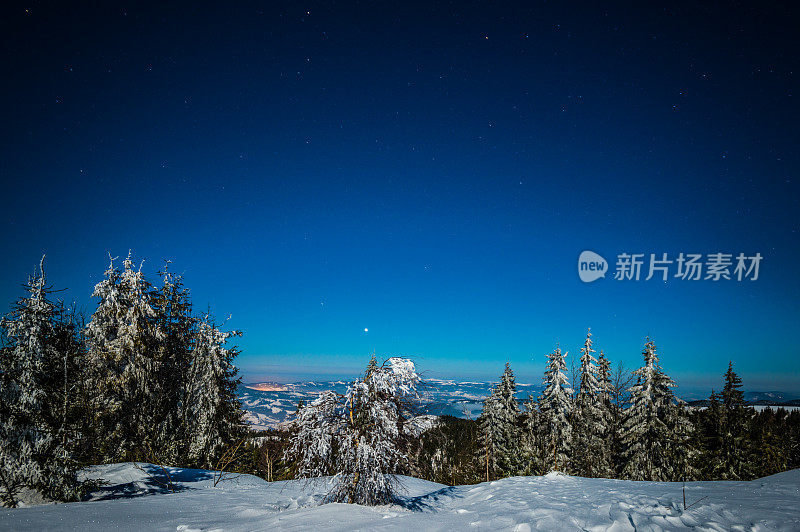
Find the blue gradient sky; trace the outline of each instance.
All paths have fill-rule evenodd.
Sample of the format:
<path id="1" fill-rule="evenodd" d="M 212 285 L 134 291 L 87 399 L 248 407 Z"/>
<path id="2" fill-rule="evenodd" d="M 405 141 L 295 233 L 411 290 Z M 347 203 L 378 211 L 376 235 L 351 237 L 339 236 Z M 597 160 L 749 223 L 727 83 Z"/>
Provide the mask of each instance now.
<path id="1" fill-rule="evenodd" d="M 130 247 L 151 273 L 168 257 L 192 290 L 197 308 L 208 306 L 243 332 L 239 364 L 247 380 L 349 375 L 360 371 L 371 352 L 409 355 L 431 376 L 476 379 L 495 378 L 508 359 L 522 381 L 539 381 L 546 355 L 557 343 L 576 354 L 590 325 L 598 348 L 630 367 L 638 365 L 645 335 L 654 336 L 665 368 L 684 388 L 717 388 L 730 358 L 750 389 L 800 391 L 800 349 L 795 334 L 800 323 L 797 59 L 797 11 L 788 8 L 610 7 L 585 6 L 407 5 L 401 9 L 294 2 L 226 8 L 115 5 L 87 8 L 17 5 L 3 8 L 3 97 L 0 298 L 9 305 L 44 251 L 51 281 L 90 313 L 95 306 L 88 296 L 107 265 L 107 251 L 124 256 Z M 587 285 L 578 280 L 575 261 L 585 248 L 613 260 L 618 253 L 739 252 L 764 255 L 757 282 L 617 282 L 609 277 Z"/>

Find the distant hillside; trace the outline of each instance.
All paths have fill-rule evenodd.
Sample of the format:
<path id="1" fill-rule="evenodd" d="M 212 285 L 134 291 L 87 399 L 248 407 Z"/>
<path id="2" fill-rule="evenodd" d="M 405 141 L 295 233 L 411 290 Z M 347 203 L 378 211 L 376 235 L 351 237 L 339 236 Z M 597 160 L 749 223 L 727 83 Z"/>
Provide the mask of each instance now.
<path id="1" fill-rule="evenodd" d="M 246 388 L 259 391 L 288 391 L 288 385 L 272 382 L 264 382 L 260 383 L 243 384 L 245 385 L 242 385 Z"/>
<path id="2" fill-rule="evenodd" d="M 772 391 L 770 392 L 750 391 L 744 393 L 744 398 L 747 404 L 753 406 L 800 407 L 800 399 L 796 394 Z M 707 407 L 710 403 L 709 399 L 696 400 L 687 402 L 690 406 Z"/>
<path id="3" fill-rule="evenodd" d="M 238 394 L 246 414 L 246 420 L 256 430 L 278 427 L 289 419 L 296 410 L 299 400 L 307 403 L 314 400 L 323 391 L 332 390 L 338 393 L 344 393 L 349 383 L 345 381 L 312 381 L 283 384 L 274 382 L 263 382 L 241 385 Z M 447 415 L 468 419 L 477 419 L 482 410 L 483 401 L 491 392 L 493 382 L 479 382 L 436 379 L 424 379 L 418 387 L 419 397 L 416 405 L 417 415 Z M 755 407 L 773 406 L 800 407 L 800 398 L 795 394 L 788 394 L 780 392 L 755 392 L 745 392 L 745 400 Z M 517 383 L 517 398 L 521 405 L 531 394 L 535 399 L 541 391 L 541 385 L 535 384 Z M 688 402 L 693 406 L 708 406 L 708 398 Z"/>
<path id="4" fill-rule="evenodd" d="M 745 400 L 750 404 L 757 405 L 800 405 L 800 398 L 797 394 L 771 391 L 773 392 L 759 392 L 745 392 L 744 395 Z"/>
<path id="5" fill-rule="evenodd" d="M 338 393 L 345 393 L 348 383 L 344 381 L 310 381 L 285 384 L 266 382 L 241 385 L 238 392 L 248 422 L 256 430 L 276 427 L 287 421 L 296 410 L 299 401 L 311 402 L 323 391 L 332 390 Z M 491 393 L 492 382 L 461 382 L 437 379 L 423 379 L 418 388 L 419 397 L 415 405 L 418 415 L 449 415 L 462 418 L 475 419 L 481 414 L 483 400 Z M 521 405 L 529 395 L 538 396 L 542 386 L 523 383 L 518 383 L 516 396 Z"/>

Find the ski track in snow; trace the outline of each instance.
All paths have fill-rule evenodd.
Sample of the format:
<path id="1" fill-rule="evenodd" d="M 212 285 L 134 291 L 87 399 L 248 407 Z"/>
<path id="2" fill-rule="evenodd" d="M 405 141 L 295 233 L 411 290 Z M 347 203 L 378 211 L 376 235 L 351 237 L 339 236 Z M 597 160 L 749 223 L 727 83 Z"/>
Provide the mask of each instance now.
<path id="1" fill-rule="evenodd" d="M 683 511 L 681 484 L 577 478 L 553 473 L 540 477 L 516 477 L 475 485 L 449 487 L 409 477 L 400 477 L 404 486 L 401 504 L 373 507 L 344 504 L 319 505 L 326 490 L 326 480 L 309 485 L 296 481 L 268 483 L 249 474 L 213 485 L 213 472 L 172 468 L 172 474 L 181 489 L 176 493 L 166 493 L 148 474 L 127 463 L 91 467 L 87 476 L 105 479 L 110 484 L 91 494 L 91 501 L 0 510 L 0 530 L 166 530 L 183 532 L 225 530 L 322 530 L 493 530 L 526 531 L 530 530 L 647 531 L 692 529 L 714 531 L 800 530 L 800 469 L 749 482 L 691 482 L 686 485 L 687 504 L 695 504 Z M 149 472 L 158 473 L 156 467 L 144 465 Z"/>

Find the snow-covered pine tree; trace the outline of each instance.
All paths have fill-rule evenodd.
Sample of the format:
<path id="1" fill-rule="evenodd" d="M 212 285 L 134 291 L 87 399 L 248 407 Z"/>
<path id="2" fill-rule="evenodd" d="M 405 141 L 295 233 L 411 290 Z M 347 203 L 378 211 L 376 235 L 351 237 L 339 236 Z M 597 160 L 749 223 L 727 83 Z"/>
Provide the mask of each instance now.
<path id="1" fill-rule="evenodd" d="M 631 387 L 631 405 L 626 414 L 626 418 L 623 428 L 623 443 L 626 462 L 623 472 L 624 477 L 635 480 L 667 480 L 663 470 L 666 465 L 666 441 L 668 437 L 668 430 L 663 420 L 663 411 L 659 414 L 659 409 L 663 410 L 657 388 L 660 381 L 658 362 L 655 345 L 648 337 L 643 352 L 645 365 L 633 372 L 637 379 L 637 383 Z"/>
<path id="2" fill-rule="evenodd" d="M 349 436 L 340 441 L 339 452 L 340 466 L 336 474 L 337 485 L 331 494 L 332 500 L 369 505 L 388 503 L 392 500 L 396 486 L 396 478 L 394 474 L 400 472 L 407 464 L 407 458 L 402 449 L 401 440 L 405 399 L 414 392 L 418 378 L 413 363 L 408 359 L 390 358 L 385 366 L 378 366 L 375 362 L 371 363 L 363 379 L 350 386 L 345 396 L 345 407 L 348 411 L 349 425 Z"/>
<path id="3" fill-rule="evenodd" d="M 521 437 L 521 452 L 522 462 L 521 473 L 527 475 L 539 475 L 544 473 L 543 469 L 542 442 L 541 417 L 538 408 L 539 404 L 530 394 L 524 404 L 525 408 L 524 415 L 524 425 Z"/>
<path id="4" fill-rule="evenodd" d="M 565 360 L 567 353 L 563 354 L 558 346 L 549 356 L 544 379 L 544 389 L 539 399 L 540 411 L 540 425 L 543 431 L 542 442 L 544 446 L 542 453 L 547 471 L 555 471 L 568 472 L 571 466 L 569 459 L 572 447 L 572 430 L 570 420 L 572 412 L 572 390 L 569 386 L 566 374 L 566 364 Z"/>
<path id="5" fill-rule="evenodd" d="M 484 401 L 484 411 L 478 419 L 479 427 L 479 453 L 483 463 L 483 470 L 490 478 L 501 478 L 518 474 L 523 465 L 521 457 L 521 434 L 517 426 L 517 419 L 519 415 L 519 407 L 515 396 L 516 390 L 515 378 L 509 364 L 506 363 L 504 372 L 499 383 L 492 390 L 490 397 Z"/>
<path id="6" fill-rule="evenodd" d="M 100 459 L 146 459 L 155 442 L 154 423 L 163 415 L 159 410 L 158 395 L 152 388 L 159 371 L 158 344 L 163 338 L 156 319 L 154 293 L 140 269 L 134 268 L 130 253 L 123 263 L 123 271 L 116 269 L 112 261 L 103 278 L 95 287 L 93 297 L 99 298 L 98 306 L 85 330 L 95 392 L 94 404 L 97 415 L 98 443 Z"/>
<path id="7" fill-rule="evenodd" d="M 510 476 L 518 474 L 522 465 L 520 458 L 521 436 L 517 423 L 520 414 L 516 395 L 516 385 L 514 375 L 509 363 L 506 363 L 500 382 L 496 389 L 497 397 L 497 404 L 501 421 L 499 428 L 500 436 L 496 453 L 499 469 L 503 476 Z"/>
<path id="8" fill-rule="evenodd" d="M 287 455 L 298 458 L 298 477 L 310 479 L 334 472 L 333 487 L 326 497 L 326 502 L 344 502 L 369 505 L 388 503 L 393 499 L 397 484 L 395 474 L 407 466 L 407 457 L 402 448 L 402 427 L 406 417 L 407 398 L 415 393 L 415 387 L 419 378 L 412 361 L 394 357 L 379 365 L 372 360 L 364 377 L 353 382 L 342 397 L 330 392 L 324 393 L 299 411 L 296 418 L 297 431 L 293 436 Z"/>
<path id="9" fill-rule="evenodd" d="M 601 349 L 597 362 L 597 378 L 600 389 L 598 390 L 602 404 L 610 406 L 612 403 L 611 394 L 612 382 L 610 362 Z"/>
<path id="10" fill-rule="evenodd" d="M 190 462 L 202 468 L 211 468 L 225 447 L 233 443 L 243 436 L 245 432 L 240 404 L 236 396 L 236 389 L 241 379 L 236 377 L 238 370 L 233 363 L 233 359 L 239 354 L 236 347 L 226 348 L 225 344 L 230 338 L 242 335 L 237 331 L 221 331 L 208 313 L 207 314 L 197 323 L 186 395 L 187 414 L 185 423 L 189 446 L 188 455 Z"/>
<path id="11" fill-rule="evenodd" d="M 747 431 L 753 410 L 746 405 L 743 393 L 740 389 L 742 385 L 742 380 L 733 370 L 732 362 L 729 362 L 729 367 L 725 374 L 725 383 L 721 395 L 721 422 L 719 467 L 715 473 L 718 478 L 726 480 L 748 480 L 752 475 L 749 466 L 750 451 L 748 443 Z"/>
<path id="12" fill-rule="evenodd" d="M 189 290 L 184 287 L 182 277 L 169 271 L 169 261 L 165 261 L 165 268 L 160 272 L 162 283 L 156 295 L 155 307 L 158 325 L 162 333 L 158 356 L 160 370 L 153 388 L 158 395 L 158 411 L 160 418 L 156 420 L 156 451 L 164 462 L 174 463 L 180 457 L 185 456 L 189 446 L 186 430 L 187 426 L 188 406 L 186 396 L 190 381 L 190 371 L 196 319 L 192 315 L 192 308 Z"/>
<path id="13" fill-rule="evenodd" d="M 50 361 L 47 368 L 48 382 L 48 402 L 49 424 L 53 429 L 65 452 L 65 459 L 75 462 L 69 466 L 74 469 L 77 463 L 85 460 L 87 453 L 87 434 L 90 430 L 88 423 L 88 406 L 85 376 L 86 362 L 86 350 L 83 335 L 83 321 L 74 308 L 66 309 L 61 301 L 58 301 L 54 326 L 55 339 L 54 343 L 58 357 Z M 78 489 L 83 490 L 83 483 Z"/>
<path id="14" fill-rule="evenodd" d="M 623 477 L 634 480 L 648 480 L 657 481 L 680 480 L 686 473 L 690 453 L 688 438 L 691 426 L 686 416 L 685 407 L 676 403 L 672 389 L 676 384 L 661 370 L 655 344 L 648 336 L 643 353 L 645 365 L 635 371 L 637 382 L 631 389 L 632 403 L 626 414 L 623 430 L 623 440 L 625 465 L 623 469 Z"/>
<path id="15" fill-rule="evenodd" d="M 347 419 L 344 413 L 342 397 L 332 390 L 326 390 L 310 403 L 299 405 L 294 415 L 293 426 L 289 448 L 284 452 L 284 459 L 296 459 L 297 478 L 310 479 L 336 474 L 336 462 L 334 452 L 334 445 L 339 443 L 335 440 L 347 427 Z"/>
<path id="16" fill-rule="evenodd" d="M 497 451 L 499 444 L 499 432 L 497 428 L 501 423 L 501 417 L 497 400 L 496 387 L 492 387 L 490 394 L 484 399 L 482 411 L 477 420 L 478 432 L 478 453 L 476 457 L 477 461 L 480 465 L 481 475 L 487 482 L 498 477 L 499 466 L 497 462 Z"/>
<path id="17" fill-rule="evenodd" d="M 690 420 L 686 402 L 679 398 L 674 397 L 672 402 L 667 408 L 666 424 L 670 432 L 670 436 L 667 446 L 669 458 L 667 472 L 668 479 L 672 481 L 689 480 L 697 480 L 699 473 L 696 464 L 698 453 L 694 440 L 695 425 Z"/>
<path id="18" fill-rule="evenodd" d="M 722 448 L 723 412 L 719 394 L 712 389 L 709 399 L 709 404 L 707 408 L 700 413 L 700 442 L 705 458 L 702 467 L 703 479 L 711 480 L 720 478 L 723 469 Z"/>
<path id="19" fill-rule="evenodd" d="M 616 478 L 616 464 L 617 460 L 616 453 L 617 451 L 615 443 L 619 441 L 619 428 L 615 421 L 617 417 L 616 407 L 612 400 L 612 384 L 611 365 L 609 360 L 601 349 L 598 359 L 597 370 L 599 389 L 600 405 L 605 421 L 606 430 L 603 439 L 606 456 L 605 470 L 600 472 L 600 476 L 611 478 Z"/>
<path id="20" fill-rule="evenodd" d="M 609 429 L 608 423 L 609 419 L 605 404 L 602 396 L 603 390 L 597 375 L 598 371 L 593 354 L 591 331 L 589 330 L 581 353 L 579 373 L 579 388 L 575 398 L 575 409 L 573 417 L 573 428 L 574 442 L 572 456 L 572 470 L 575 474 L 588 477 L 608 477 L 612 475 L 609 449 L 606 445 L 606 436 Z"/>
<path id="21" fill-rule="evenodd" d="M 62 384 L 62 373 L 53 374 L 53 370 L 68 353 L 59 352 L 59 325 L 63 309 L 58 307 L 49 299 L 50 288 L 46 284 L 42 257 L 39 274 L 34 274 L 25 285 L 28 295 L 19 299 L 9 314 L 0 320 L 4 341 L 0 358 L 0 501 L 5 506 L 15 507 L 19 501 L 20 491 L 30 488 L 53 500 L 75 500 L 79 493 L 75 464 L 70 455 L 66 432 L 66 416 L 60 411 L 61 403 L 51 401 L 50 391 Z"/>

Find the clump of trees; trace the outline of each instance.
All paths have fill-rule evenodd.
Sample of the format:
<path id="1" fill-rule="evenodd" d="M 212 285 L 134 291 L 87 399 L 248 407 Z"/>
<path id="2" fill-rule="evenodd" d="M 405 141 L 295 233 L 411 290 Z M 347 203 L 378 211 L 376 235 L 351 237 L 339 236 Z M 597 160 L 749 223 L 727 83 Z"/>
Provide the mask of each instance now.
<path id="1" fill-rule="evenodd" d="M 233 362 L 239 350 L 224 345 L 239 333 L 222 331 L 209 314 L 193 315 L 189 291 L 183 285 L 182 278 L 163 268 L 160 286 L 151 285 L 129 255 L 118 269 L 113 259 L 92 294 L 98 303 L 87 324 L 53 297 L 54 291 L 46 282 L 44 263 L 25 285 L 26 293 L 1 321 L 0 378 L 0 499 L 5 506 L 16 506 L 23 490 L 35 490 L 51 500 L 76 500 L 84 488 L 77 480 L 76 469 L 83 464 L 123 461 L 143 461 L 209 468 L 228 445 L 247 434 L 235 392 L 239 381 Z"/>
<path id="2" fill-rule="evenodd" d="M 643 351 L 644 365 L 632 373 L 632 380 L 621 373 L 613 378 L 608 360 L 603 353 L 596 359 L 590 330 L 582 347 L 577 376 L 577 392 L 573 391 L 567 376 L 566 354 L 557 347 L 549 356 L 544 378 L 544 389 L 538 399 L 528 398 L 525 411 L 520 413 L 516 409 L 513 375 L 508 364 L 499 384 L 484 404 L 484 410 L 477 422 L 479 452 L 486 457 L 481 476 L 486 480 L 519 474 L 542 474 L 555 471 L 590 477 L 626 478 L 636 480 L 678 480 L 690 474 L 695 453 L 691 437 L 694 426 L 684 403 L 672 394 L 674 383 L 661 368 L 654 342 L 648 338 Z M 522 462 L 498 459 L 506 456 L 523 457 Z M 492 444 L 499 439 L 505 443 L 501 448 Z"/>
<path id="3" fill-rule="evenodd" d="M 729 363 L 721 393 L 712 392 L 707 408 L 689 406 L 673 394 L 674 382 L 661 367 L 655 342 L 647 337 L 642 353 L 643 366 L 627 373 L 621 365 L 614 372 L 603 351 L 595 360 L 592 336 L 589 330 L 581 352 L 580 361 L 573 379 L 578 390 L 574 392 L 567 374 L 566 354 L 558 348 L 548 355 L 543 392 L 536 398 L 529 396 L 521 410 L 517 403 L 514 376 L 508 364 L 484 405 L 484 410 L 476 422 L 443 418 L 440 426 L 422 436 L 420 446 L 424 450 L 436 442 L 437 452 L 420 452 L 417 470 L 440 482 L 450 477 L 474 482 L 492 480 L 515 475 L 540 474 L 557 471 L 580 476 L 658 481 L 701 480 L 748 480 L 800 466 L 800 412 L 767 409 L 758 413 L 745 403 L 740 380 Z M 455 467 L 451 473 L 427 466 L 427 460 Z M 472 448 L 472 463 L 459 459 L 466 448 Z M 458 452 L 451 451 L 454 441 L 459 441 Z"/>

